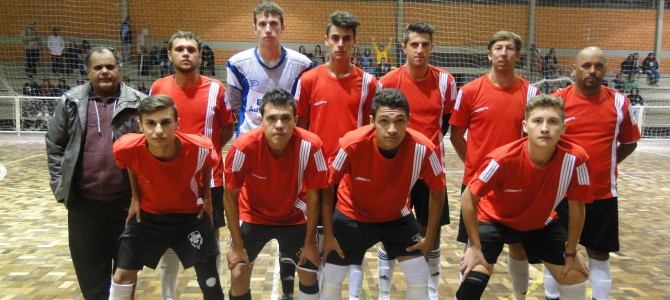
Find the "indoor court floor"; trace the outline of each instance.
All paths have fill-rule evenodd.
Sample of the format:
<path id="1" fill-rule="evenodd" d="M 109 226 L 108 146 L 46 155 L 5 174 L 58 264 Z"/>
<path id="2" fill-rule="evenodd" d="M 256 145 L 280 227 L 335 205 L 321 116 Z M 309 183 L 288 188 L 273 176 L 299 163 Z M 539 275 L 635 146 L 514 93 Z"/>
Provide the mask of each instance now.
<path id="1" fill-rule="evenodd" d="M 67 244 L 67 212 L 62 205 L 55 202 L 49 187 L 43 135 L 30 135 L 0 134 L 0 300 L 17 299 L 81 299 Z M 612 255 L 613 289 L 611 299 L 670 299 L 670 191 L 670 141 L 644 140 L 627 160 L 620 165 L 619 192 L 621 251 Z M 444 227 L 442 233 L 442 254 L 441 299 L 453 299 L 459 281 L 458 268 L 463 246 L 455 241 L 459 207 L 458 197 L 462 167 L 452 148 L 447 147 L 447 178 L 452 224 Z M 277 246 L 269 243 L 255 263 L 252 281 L 252 294 L 254 299 L 276 299 L 280 292 L 276 256 Z M 511 283 L 507 273 L 506 256 L 503 252 L 483 299 L 510 299 Z M 377 267 L 376 249 L 371 249 L 364 260 L 365 279 L 362 299 L 377 299 Z M 160 299 L 159 273 L 149 268 L 141 272 L 136 299 Z M 180 273 L 178 291 L 180 299 L 202 299 L 193 269 Z M 531 266 L 528 299 L 544 299 L 541 266 Z M 400 270 L 396 266 L 393 299 L 404 299 L 404 285 Z M 229 286 L 229 273 L 225 270 L 221 273 L 222 283 L 226 293 Z M 227 231 L 222 229 L 224 255 L 227 248 Z"/>

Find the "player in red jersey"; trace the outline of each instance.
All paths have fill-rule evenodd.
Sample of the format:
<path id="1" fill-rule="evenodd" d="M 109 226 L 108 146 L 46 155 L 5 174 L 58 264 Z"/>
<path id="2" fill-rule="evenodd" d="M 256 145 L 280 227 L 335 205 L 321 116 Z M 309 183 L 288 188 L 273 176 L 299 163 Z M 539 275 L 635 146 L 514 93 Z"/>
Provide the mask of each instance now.
<path id="1" fill-rule="evenodd" d="M 221 153 L 223 147 L 232 136 L 233 128 L 233 115 L 225 100 L 226 90 L 222 83 L 215 79 L 200 75 L 199 71 L 202 43 L 198 36 L 191 32 L 179 31 L 173 34 L 168 43 L 169 51 L 169 59 L 173 63 L 175 74 L 156 80 L 152 85 L 150 95 L 162 94 L 170 96 L 174 101 L 181 115 L 180 124 L 180 130 L 185 133 L 196 133 L 201 134 L 212 140 L 217 153 Z M 175 298 L 179 260 L 172 250 L 168 249 L 160 264 L 163 298 L 168 299 Z M 223 215 L 223 164 L 221 163 L 213 168 L 212 181 L 211 185 L 214 212 L 213 219 L 216 228 L 225 226 L 225 219 Z M 218 240 L 218 229 L 215 233 Z"/>
<path id="2" fill-rule="evenodd" d="M 384 89 L 376 94 L 371 110 L 373 123 L 350 132 L 340 139 L 338 153 L 330 158 L 329 181 L 331 191 L 323 193 L 322 214 L 324 229 L 323 255 L 326 259 L 321 300 L 341 299 L 341 286 L 350 264 L 361 265 L 366 250 L 381 241 L 390 255 L 397 256 L 407 284 L 406 299 L 427 299 L 428 265 L 424 257 L 432 248 L 435 239 L 443 204 L 445 188 L 444 172 L 433 143 L 423 135 L 407 127 L 409 120 L 410 108 L 404 95 L 398 89 Z M 425 237 L 421 236 L 419 225 L 411 212 L 410 191 L 420 176 L 430 188 L 428 227 Z M 336 209 L 333 215 L 334 188 L 338 184 Z"/>
<path id="3" fill-rule="evenodd" d="M 261 127 L 254 129 L 238 138 L 233 144 L 227 155 L 225 173 L 226 181 L 225 206 L 232 243 L 227 256 L 231 275 L 230 300 L 251 299 L 250 282 L 253 262 L 264 246 L 270 239 L 277 239 L 281 253 L 298 267 L 300 299 L 319 299 L 319 290 L 316 273 L 320 264 L 320 258 L 316 240 L 316 228 L 319 212 L 319 189 L 327 187 L 327 166 L 322 152 L 320 139 L 311 132 L 295 127 L 295 106 L 291 93 L 281 89 L 274 89 L 265 94 L 260 107 Z"/>
<path id="4" fill-rule="evenodd" d="M 449 126 L 448 121 L 457 92 L 456 83 L 453 76 L 447 72 L 429 64 L 430 57 L 433 46 L 433 34 L 435 30 L 431 25 L 424 23 L 412 23 L 407 26 L 404 33 L 403 50 L 407 56 L 407 61 L 403 66 L 386 74 L 380 81 L 383 88 L 396 88 L 403 92 L 409 102 L 411 109 L 409 127 L 423 134 L 432 141 L 437 150 L 438 158 L 442 161 L 444 157 L 443 137 Z M 425 234 L 428 215 L 429 190 L 423 179 L 419 179 L 412 189 L 411 198 L 417 220 Z M 391 279 L 395 262 L 395 258 L 388 255 L 382 246 L 378 250 L 379 281 L 380 299 L 390 299 Z M 431 300 L 439 298 L 438 293 L 440 274 L 440 239 L 437 238 L 432 250 L 427 256 L 428 263 L 431 276 L 428 285 L 429 296 Z M 440 221 L 440 226 L 449 224 L 448 200 L 445 192 L 445 200 Z M 441 235 L 439 227 L 437 237 Z"/>
<path id="5" fill-rule="evenodd" d="M 185 269 L 194 266 L 204 299 L 223 299 L 215 258 L 219 254 L 218 243 L 215 237 L 211 219 L 212 213 L 211 193 L 209 188 L 211 169 L 219 163 L 219 156 L 210 140 L 200 135 L 187 134 L 177 131 L 178 123 L 177 111 L 173 102 L 168 96 L 157 95 L 144 98 L 138 109 L 140 116 L 139 123 L 142 134 L 127 134 L 115 142 L 113 152 L 119 168 L 128 169 L 132 191 L 132 198 L 126 221 L 126 229 L 119 239 L 119 263 L 115 273 L 110 291 L 110 300 L 134 299 L 134 288 L 137 281 L 137 273 L 144 265 L 155 269 L 162 254 L 170 247 L 180 256 Z"/>
<path id="6" fill-rule="evenodd" d="M 565 138 L 584 147 L 591 159 L 589 167 L 593 188 L 593 203 L 586 205 L 586 219 L 580 242 L 587 250 L 589 258 L 589 278 L 592 286 L 594 299 L 608 299 L 612 284 L 609 259 L 609 252 L 619 251 L 617 194 L 617 165 L 634 151 L 641 136 L 637 125 L 629 110 L 630 102 L 626 96 L 613 89 L 602 86 L 601 83 L 607 71 L 607 60 L 602 50 L 596 47 L 586 47 L 579 52 L 573 65 L 573 73 L 576 79 L 576 83 L 554 94 L 565 100 L 566 124 Z M 547 298 L 558 298 L 559 294 L 555 282 L 547 272 L 545 272 L 545 291 Z M 565 204 L 560 204 L 559 211 L 564 217 L 568 212 Z"/>
<path id="7" fill-rule="evenodd" d="M 498 147 L 523 137 L 522 124 L 524 117 L 524 108 L 528 100 L 539 93 L 538 89 L 516 74 L 514 67 L 521 55 L 522 42 L 520 37 L 515 33 L 504 31 L 500 31 L 491 36 L 488 43 L 488 56 L 492 64 L 490 72 L 464 85 L 459 92 L 450 120 L 451 128 L 450 138 L 456 152 L 465 165 L 462 190 L 469 183 L 477 169 L 483 161 L 486 154 Z M 508 262 L 509 272 L 512 279 L 515 298 L 519 300 L 525 299 L 528 286 L 528 265 L 523 249 L 520 245 L 509 244 L 510 256 Z M 466 243 L 467 239 L 462 221 L 459 224 L 458 241 Z M 467 130 L 467 142 L 464 136 Z"/>
<path id="8" fill-rule="evenodd" d="M 338 140 L 348 132 L 362 126 L 368 122 L 371 102 L 377 89 L 377 80 L 373 75 L 365 72 L 360 68 L 350 63 L 353 49 L 356 42 L 356 32 L 359 22 L 349 12 L 337 11 L 330 15 L 329 22 L 326 28 L 325 43 L 329 50 L 329 61 L 303 74 L 298 83 L 295 97 L 297 101 L 298 126 L 317 134 L 323 141 L 324 156 L 329 157 L 334 154 L 338 147 Z M 349 298 L 353 300 L 358 299 L 363 279 L 362 266 L 352 265 L 350 269 L 349 281 L 350 293 Z"/>
<path id="9" fill-rule="evenodd" d="M 588 156 L 581 146 L 559 139 L 565 128 L 563 104 L 560 98 L 544 95 L 534 97 L 526 107 L 523 128 L 529 137 L 499 147 L 487 155 L 462 195 L 462 213 L 469 240 L 468 246 L 460 268 L 463 278 L 456 295 L 456 299 L 480 299 L 505 243 L 517 243 L 522 245 L 530 263 L 542 263 L 561 283 L 561 299 L 584 299 L 586 295 L 585 283 L 587 272 L 576 256 L 577 244 L 584 222 L 584 205 L 592 200 L 587 164 Z M 568 230 L 557 221 L 556 206 L 567 196 L 570 213 Z"/>

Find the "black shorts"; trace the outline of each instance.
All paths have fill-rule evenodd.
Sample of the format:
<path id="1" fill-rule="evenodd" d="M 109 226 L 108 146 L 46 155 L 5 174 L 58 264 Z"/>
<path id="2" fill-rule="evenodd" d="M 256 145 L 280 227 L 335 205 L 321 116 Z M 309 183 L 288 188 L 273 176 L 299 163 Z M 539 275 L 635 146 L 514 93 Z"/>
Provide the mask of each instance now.
<path id="1" fill-rule="evenodd" d="M 585 204 L 585 221 L 579 243 L 588 249 L 603 252 L 616 252 L 620 250 L 618 226 L 618 200 L 616 196 L 612 198 L 597 200 L 589 204 Z M 567 229 L 567 221 L 569 217 L 568 201 L 564 200 L 558 205 L 557 210 L 559 217 Z"/>
<path id="2" fill-rule="evenodd" d="M 459 220 L 457 236 L 457 241 L 463 243 L 468 243 L 468 240 L 467 231 L 464 224 L 463 220 L 462 209 L 459 213 Z M 461 196 L 467 186 L 462 184 L 461 189 Z"/>
<path id="3" fill-rule="evenodd" d="M 523 246 L 527 255 L 529 263 L 534 264 L 542 262 L 546 262 L 557 265 L 564 265 L 564 257 L 565 243 L 567 240 L 567 233 L 564 227 L 557 221 L 552 221 L 542 229 L 527 231 L 519 231 L 505 226 L 499 223 L 479 222 L 479 231 L 483 254 L 489 264 L 495 264 L 503 248 L 504 244 L 512 244 L 521 243 Z"/>
<path id="4" fill-rule="evenodd" d="M 297 264 L 298 260 L 298 253 L 304 244 L 306 232 L 306 224 L 280 226 L 278 225 L 267 225 L 253 224 L 241 221 L 240 230 L 246 251 L 250 261 L 253 262 L 258 255 L 262 250 L 266 243 L 273 239 L 277 239 L 282 260 L 290 260 L 293 264 Z"/>
<path id="5" fill-rule="evenodd" d="M 214 230 L 206 213 L 202 218 L 198 219 L 196 214 L 181 214 L 159 215 L 141 212 L 141 222 L 137 223 L 135 218 L 132 218 L 119 238 L 119 261 L 118 266 L 125 269 L 138 270 L 145 266 L 155 269 L 159 260 L 167 248 L 172 248 L 176 253 L 185 268 L 189 268 L 199 262 L 219 254 L 218 243 L 214 236 Z"/>
<path id="6" fill-rule="evenodd" d="M 224 191 L 223 187 L 212 187 L 211 190 L 212 203 L 213 213 L 213 220 L 215 228 L 225 227 L 226 223 L 225 219 L 223 199 Z"/>
<path id="7" fill-rule="evenodd" d="M 414 257 L 423 256 L 420 251 L 407 252 L 406 248 L 419 242 L 422 238 L 419 226 L 412 214 L 410 214 L 397 220 L 381 223 L 365 223 L 356 221 L 346 216 L 338 210 L 336 210 L 333 219 L 333 227 L 334 235 L 345 255 L 344 259 L 340 258 L 338 254 L 334 251 L 328 255 L 326 262 L 337 265 L 361 265 L 365 254 L 368 249 L 377 243 L 381 241 L 388 254 L 395 257 L 411 256 Z"/>
<path id="8" fill-rule="evenodd" d="M 430 190 L 424 180 L 420 179 L 416 181 L 416 182 L 411 191 L 411 198 L 415 213 L 416 217 L 418 223 L 423 226 L 427 226 L 428 223 Z M 444 200 L 444 204 L 439 224 L 440 226 L 449 224 L 450 222 L 448 199 L 448 196 L 445 189 Z"/>

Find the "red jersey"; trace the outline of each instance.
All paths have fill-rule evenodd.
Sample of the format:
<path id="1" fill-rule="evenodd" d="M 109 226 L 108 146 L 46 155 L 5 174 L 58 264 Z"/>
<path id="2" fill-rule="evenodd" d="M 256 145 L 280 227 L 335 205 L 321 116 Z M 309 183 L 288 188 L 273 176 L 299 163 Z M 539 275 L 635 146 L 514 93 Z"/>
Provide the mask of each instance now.
<path id="1" fill-rule="evenodd" d="M 240 220 L 254 224 L 277 225 L 293 225 L 306 223 L 306 216 L 305 189 L 320 189 L 328 186 L 327 167 L 321 148 L 322 144 L 320 139 L 313 133 L 299 128 L 295 128 L 293 135 L 284 153 L 279 157 L 275 157 L 271 152 L 264 135 L 263 129 L 259 127 L 252 130 L 236 139 L 228 151 L 225 166 L 226 189 L 241 188 L 238 200 Z"/>
<path id="2" fill-rule="evenodd" d="M 401 67 L 390 72 L 380 79 L 380 84 L 385 88 L 396 88 L 403 92 L 409 103 L 410 111 L 410 118 L 409 127 L 423 134 L 431 140 L 437 149 L 438 153 L 438 157 L 442 160 L 444 155 L 444 150 L 442 130 L 443 116 L 451 113 L 456 96 L 457 90 L 456 83 L 452 75 L 436 67 L 429 65 L 428 72 L 425 78 L 419 81 L 413 79 L 407 70 L 406 66 Z"/>
<path id="3" fill-rule="evenodd" d="M 486 74 L 464 85 L 459 91 L 449 123 L 454 126 L 467 129 L 467 140 L 463 184 L 468 184 L 483 161 L 486 154 L 498 147 L 523 137 L 522 122 L 524 118 L 525 106 L 528 100 L 538 94 L 539 90 L 524 79 L 518 76 L 511 87 L 503 89 L 494 85 Z"/>
<path id="4" fill-rule="evenodd" d="M 202 187 L 199 183 L 202 176 L 201 171 L 204 165 L 213 167 L 220 163 L 218 154 L 210 140 L 201 135 L 187 134 L 176 131 L 176 138 L 180 141 L 181 145 L 179 152 L 176 157 L 168 161 L 159 160 L 148 151 L 146 138 L 143 134 L 131 133 L 124 135 L 114 143 L 113 151 L 117 164 L 120 168 L 132 171 L 139 187 L 141 197 L 140 201 L 142 210 L 154 214 L 192 214 L 198 212 L 203 202 L 200 191 Z"/>
<path id="5" fill-rule="evenodd" d="M 423 135 L 418 132 L 408 128 L 406 136 L 400 144 L 398 151 L 394 158 L 386 158 L 380 153 L 375 136 L 375 129 L 373 125 L 368 125 L 350 132 L 340 139 L 340 147 L 336 155 L 330 158 L 329 185 L 339 184 L 337 195 L 337 209 L 349 217 L 359 222 L 379 223 L 397 220 L 411 213 L 411 204 L 409 199 L 410 191 L 417 179 L 421 177 L 431 189 L 443 190 L 446 184 L 442 166 L 435 152 L 435 146 Z"/>
<path id="6" fill-rule="evenodd" d="M 188 88 L 181 88 L 176 83 L 174 74 L 160 79 L 153 82 L 150 93 L 152 95 L 156 95 L 160 94 L 170 96 L 174 102 L 178 112 L 179 120 L 179 129 L 184 133 L 197 134 L 201 134 L 212 140 L 213 145 L 218 153 L 222 154 L 222 142 L 220 138 L 221 129 L 234 123 L 233 115 L 227 101 L 225 101 L 227 96 L 226 89 L 220 81 L 201 75 L 198 84 Z M 217 187 L 222 186 L 223 182 L 223 163 L 213 168 L 212 182 L 211 187 Z"/>
<path id="7" fill-rule="evenodd" d="M 630 102 L 626 96 L 611 88 L 601 87 L 601 91 L 598 95 L 591 97 L 586 97 L 578 93 L 574 84 L 553 94 L 564 99 L 566 130 L 562 137 L 580 145 L 585 149 L 591 158 L 589 164 L 591 179 L 593 183 L 593 196 L 595 200 L 617 197 L 617 159 L 616 155 L 617 143 L 634 143 L 641 139 L 641 134 L 635 119 L 631 117 L 629 110 Z"/>
<path id="8" fill-rule="evenodd" d="M 319 136 L 323 142 L 324 153 L 328 158 L 336 152 L 338 144 L 338 139 L 348 132 L 369 123 L 370 110 L 371 104 L 377 89 L 377 81 L 374 76 L 353 65 L 350 73 L 347 77 L 337 78 L 331 75 L 326 63 L 303 74 L 299 80 L 296 90 L 297 112 L 299 118 L 309 118 L 309 130 Z"/>
<path id="9" fill-rule="evenodd" d="M 546 166 L 540 168 L 531 159 L 528 152 L 528 138 L 524 138 L 498 148 L 485 157 L 485 161 L 470 182 L 468 187 L 473 195 L 482 197 L 478 205 L 477 215 L 479 220 L 485 222 L 496 222 L 520 231 L 536 230 L 542 228 L 556 217 L 555 207 L 566 197 L 571 200 L 587 203 L 592 202 L 588 170 L 586 162 L 589 158 L 584 149 L 577 145 L 560 139 L 553 156 Z"/>

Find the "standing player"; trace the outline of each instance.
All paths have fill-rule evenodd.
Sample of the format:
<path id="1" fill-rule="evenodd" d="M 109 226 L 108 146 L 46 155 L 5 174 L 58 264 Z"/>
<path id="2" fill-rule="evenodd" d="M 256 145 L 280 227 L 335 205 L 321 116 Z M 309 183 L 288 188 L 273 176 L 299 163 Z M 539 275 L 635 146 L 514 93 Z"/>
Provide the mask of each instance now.
<path id="1" fill-rule="evenodd" d="M 329 50 L 329 61 L 305 73 L 299 80 L 295 96 L 298 102 L 298 126 L 315 133 L 322 139 L 324 152 L 327 158 L 334 154 L 338 146 L 338 139 L 349 131 L 361 126 L 366 122 L 369 115 L 371 102 L 377 88 L 377 79 L 372 75 L 350 63 L 354 46 L 356 42 L 356 31 L 359 24 L 358 20 L 348 12 L 342 11 L 336 11 L 330 15 L 326 28 L 325 43 Z M 360 265 L 351 265 L 349 280 L 350 299 L 358 299 L 363 279 L 363 274 Z"/>
<path id="2" fill-rule="evenodd" d="M 181 115 L 180 124 L 180 130 L 186 133 L 199 133 L 212 140 L 215 149 L 220 155 L 222 148 L 232 136 L 233 124 L 233 116 L 225 101 L 226 89 L 220 81 L 201 75 L 198 70 L 201 62 L 201 47 L 202 43 L 198 36 L 191 32 L 178 30 L 171 37 L 168 43 L 168 56 L 174 67 L 175 74 L 156 80 L 151 86 L 151 95 L 161 94 L 170 96 L 174 100 L 175 104 Z M 179 259 L 170 248 L 164 256 L 161 262 L 161 269 L 162 291 L 165 299 L 175 298 Z M 212 181 L 213 217 L 214 225 L 219 228 L 225 226 L 225 220 L 223 214 L 223 164 L 221 163 L 213 168 Z M 214 233 L 218 241 L 218 228 Z"/>
<path id="3" fill-rule="evenodd" d="M 491 36 L 488 43 L 488 56 L 492 66 L 490 72 L 464 85 L 459 92 L 454 107 L 450 121 L 452 125 L 450 139 L 453 146 L 460 159 L 464 162 L 465 168 L 462 184 L 462 191 L 472 179 L 476 170 L 482 163 L 486 154 L 498 147 L 523 137 L 522 124 L 526 102 L 532 97 L 538 94 L 538 89 L 530 85 L 526 80 L 515 74 L 515 64 L 520 57 L 522 44 L 521 39 L 517 34 L 505 31 L 500 31 Z M 528 285 L 528 265 L 522 246 L 510 244 L 510 254 L 508 265 L 513 284 L 514 292 L 516 300 L 525 299 Z M 467 243 L 467 236 L 462 221 L 459 225 L 458 241 Z M 468 135 L 466 140 L 464 135 L 466 131 Z"/>
<path id="4" fill-rule="evenodd" d="M 448 120 L 457 92 L 455 80 L 451 74 L 429 64 L 429 60 L 433 45 L 433 34 L 435 30 L 431 25 L 424 23 L 412 23 L 407 26 L 404 33 L 403 50 L 407 56 L 407 61 L 402 67 L 390 72 L 379 80 L 383 88 L 397 88 L 406 96 L 411 108 L 409 127 L 423 134 L 431 140 L 436 148 L 438 157 L 441 162 L 444 156 L 443 135 L 448 130 Z M 412 189 L 411 196 L 417 219 L 422 228 L 422 233 L 425 235 L 428 217 L 429 189 L 423 179 L 419 179 Z M 395 258 L 388 255 L 381 246 L 378 250 L 379 266 L 379 279 L 380 299 L 389 299 L 390 295 L 391 280 Z M 428 286 L 429 295 L 430 299 L 438 299 L 438 290 L 440 274 L 440 228 L 438 228 L 436 242 L 427 257 L 431 277 Z M 449 224 L 448 202 L 445 194 L 444 208 L 440 221 L 440 226 Z"/>
<path id="5" fill-rule="evenodd" d="M 144 266 L 155 268 L 162 254 L 170 247 L 179 255 L 185 268 L 195 267 L 198 283 L 205 299 L 222 300 L 223 296 L 216 265 L 216 256 L 220 253 L 212 224 L 212 201 L 209 187 L 211 170 L 219 164 L 219 155 L 210 140 L 200 135 L 185 134 L 177 130 L 178 124 L 177 111 L 174 104 L 168 96 L 156 95 L 144 98 L 139 107 L 141 134 L 127 134 L 114 143 L 114 155 L 119 167 L 128 169 L 132 190 L 132 198 L 126 221 L 126 228 L 119 240 L 119 266 L 114 275 L 109 299 L 118 300 L 134 299 L 134 292 L 138 272 Z"/>
<path id="6" fill-rule="evenodd" d="M 227 153 L 225 174 L 226 179 L 225 206 L 232 242 L 228 255 L 228 266 L 231 270 L 231 281 L 230 300 L 251 300 L 250 281 L 254 260 L 268 241 L 277 239 L 282 253 L 298 267 L 300 299 L 319 299 L 319 289 L 316 273 L 320 264 L 320 259 L 316 239 L 316 228 L 319 212 L 319 189 L 327 187 L 327 167 L 321 148 L 321 141 L 316 135 L 300 128 L 295 128 L 295 104 L 291 94 L 283 89 L 274 89 L 265 94 L 260 107 L 262 119 L 261 128 L 257 128 L 238 138 Z"/>
<path id="7" fill-rule="evenodd" d="M 238 114 L 238 127 L 235 135 L 240 136 L 262 124 L 259 111 L 261 99 L 265 93 L 275 88 L 279 88 L 293 92 L 299 76 L 311 67 L 312 63 L 310 59 L 296 51 L 285 48 L 280 44 L 285 29 L 284 18 L 284 12 L 280 6 L 273 2 L 262 1 L 255 8 L 253 12 L 254 32 L 258 40 L 258 46 L 236 54 L 228 60 L 227 69 L 227 81 L 229 88 L 229 104 Z M 282 283 L 283 299 L 288 300 L 292 298 L 294 287 L 295 266 L 280 261 L 280 275 Z M 280 258 L 285 255 L 279 253 Z"/>
<path id="8" fill-rule="evenodd" d="M 238 112 L 238 127 L 235 135 L 239 136 L 261 125 L 261 119 L 259 111 L 262 97 L 265 93 L 275 88 L 281 88 L 293 92 L 298 78 L 303 72 L 310 68 L 312 63 L 310 59 L 296 51 L 285 48 L 280 44 L 285 29 L 284 18 L 284 11 L 276 3 L 262 1 L 255 8 L 253 12 L 254 30 L 258 40 L 258 46 L 236 54 L 228 60 L 227 69 L 227 80 L 230 90 L 229 102 L 232 109 Z"/>
<path id="9" fill-rule="evenodd" d="M 630 102 L 626 96 L 613 89 L 601 85 L 607 70 L 607 60 L 602 50 L 596 47 L 586 47 L 579 52 L 572 67 L 577 83 L 563 89 L 555 94 L 565 100 L 567 127 L 564 135 L 566 139 L 581 145 L 590 156 L 590 172 L 593 188 L 593 203 L 586 205 L 586 219 L 583 231 L 579 241 L 587 250 L 589 258 L 589 277 L 592 287 L 594 300 L 608 299 L 612 284 L 609 259 L 609 253 L 619 251 L 617 180 L 617 165 L 630 155 L 635 149 L 640 138 L 640 130 L 629 112 Z M 545 272 L 545 285 L 547 298 L 558 298 L 559 294 L 554 280 Z M 558 212 L 567 213 L 566 205 L 562 203 Z"/>
<path id="10" fill-rule="evenodd" d="M 323 272 L 324 279 L 321 297 L 326 300 L 341 299 L 341 286 L 349 265 L 360 265 L 368 248 L 379 242 L 384 244 L 386 251 L 398 259 L 406 281 L 406 299 L 427 299 L 428 265 L 424 257 L 432 248 L 441 216 L 445 189 L 445 176 L 433 143 L 420 133 L 408 128 L 410 109 L 405 96 L 398 89 L 384 89 L 376 94 L 372 106 L 371 124 L 352 131 L 340 139 L 338 153 L 330 158 L 329 180 L 330 190 L 324 194 L 322 213 L 324 228 L 324 243 L 323 254 L 327 259 Z M 419 226 L 411 212 L 410 191 L 420 176 L 430 188 L 428 226 L 425 237 L 421 235 Z M 337 207 L 333 215 L 334 198 L 334 188 L 337 184 Z"/>
<path id="11" fill-rule="evenodd" d="M 561 299 L 586 299 L 586 271 L 576 256 L 577 244 L 584 222 L 584 205 L 592 200 L 587 163 L 588 155 L 578 145 L 559 139 L 565 128 L 563 104 L 560 98 L 544 95 L 533 98 L 526 107 L 523 129 L 529 136 L 497 148 L 487 155 L 462 195 L 462 213 L 469 240 L 468 248 L 459 268 L 463 274 L 463 279 L 456 294 L 456 299 L 480 299 L 491 275 L 497 259 L 505 243 L 517 243 L 523 246 L 530 262 L 541 263 L 563 283 Z M 556 219 L 555 207 L 567 196 L 571 215 L 567 231 Z"/>

